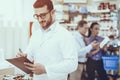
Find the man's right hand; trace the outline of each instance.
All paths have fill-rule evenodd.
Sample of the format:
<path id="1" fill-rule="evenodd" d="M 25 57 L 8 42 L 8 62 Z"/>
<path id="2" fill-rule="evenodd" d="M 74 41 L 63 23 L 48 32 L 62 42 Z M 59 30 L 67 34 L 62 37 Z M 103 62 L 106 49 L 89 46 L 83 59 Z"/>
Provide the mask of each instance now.
<path id="1" fill-rule="evenodd" d="M 15 56 L 18 57 L 27 57 L 27 54 L 21 53 L 19 53 Z"/>
<path id="2" fill-rule="evenodd" d="M 100 45 L 100 43 L 95 41 L 91 42 L 92 47 L 95 48 L 99 47 Z"/>

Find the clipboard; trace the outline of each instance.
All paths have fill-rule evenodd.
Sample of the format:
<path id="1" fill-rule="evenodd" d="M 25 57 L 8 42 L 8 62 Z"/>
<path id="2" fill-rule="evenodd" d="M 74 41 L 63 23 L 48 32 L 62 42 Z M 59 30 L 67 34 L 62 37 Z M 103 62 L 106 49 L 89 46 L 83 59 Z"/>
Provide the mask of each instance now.
<path id="1" fill-rule="evenodd" d="M 23 71 L 28 74 L 31 73 L 31 70 L 30 70 L 26 68 L 25 67 L 24 62 L 32 63 L 32 64 L 34 64 L 30 61 L 25 57 L 20 57 L 18 58 L 6 59 L 6 60 L 14 65 Z"/>

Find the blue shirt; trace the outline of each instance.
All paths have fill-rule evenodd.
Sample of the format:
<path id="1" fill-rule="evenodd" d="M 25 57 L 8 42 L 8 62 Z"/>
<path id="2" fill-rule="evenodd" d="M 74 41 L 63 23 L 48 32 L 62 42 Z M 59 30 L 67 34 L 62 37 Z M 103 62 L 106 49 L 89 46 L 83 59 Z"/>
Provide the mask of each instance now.
<path id="1" fill-rule="evenodd" d="M 102 55 L 104 51 L 102 50 L 104 49 L 100 49 L 97 53 L 93 55 L 94 54 L 90 53 L 96 49 L 94 48 L 88 53 L 88 57 L 92 58 L 94 60 L 101 60 L 102 59 Z M 95 37 L 91 36 L 88 38 L 87 44 L 88 46 L 91 42 L 95 41 L 100 42 L 104 39 L 101 37 L 97 36 Z"/>

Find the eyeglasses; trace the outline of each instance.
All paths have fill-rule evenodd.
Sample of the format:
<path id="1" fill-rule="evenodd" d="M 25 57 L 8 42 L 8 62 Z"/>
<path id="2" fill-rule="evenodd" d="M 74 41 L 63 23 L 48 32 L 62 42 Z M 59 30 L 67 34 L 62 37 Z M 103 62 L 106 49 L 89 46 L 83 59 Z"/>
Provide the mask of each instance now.
<path id="1" fill-rule="evenodd" d="M 32 16 L 36 19 L 39 19 L 40 16 L 41 20 L 42 18 L 43 20 L 50 11 L 46 12 L 48 13 L 43 13 L 38 15 L 36 14 L 35 14 Z"/>

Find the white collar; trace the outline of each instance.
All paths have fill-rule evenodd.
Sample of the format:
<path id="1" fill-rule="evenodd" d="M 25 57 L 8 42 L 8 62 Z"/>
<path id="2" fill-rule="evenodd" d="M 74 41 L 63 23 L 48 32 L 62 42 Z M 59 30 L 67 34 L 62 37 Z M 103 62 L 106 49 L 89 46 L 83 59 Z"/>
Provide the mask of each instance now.
<path id="1" fill-rule="evenodd" d="M 80 38 L 84 38 L 84 37 L 78 30 L 77 32 Z"/>
<path id="2" fill-rule="evenodd" d="M 50 27 L 45 30 L 41 27 L 42 28 L 40 28 L 42 32 L 46 32 L 53 31 L 57 25 L 57 21 L 55 21 Z"/>

